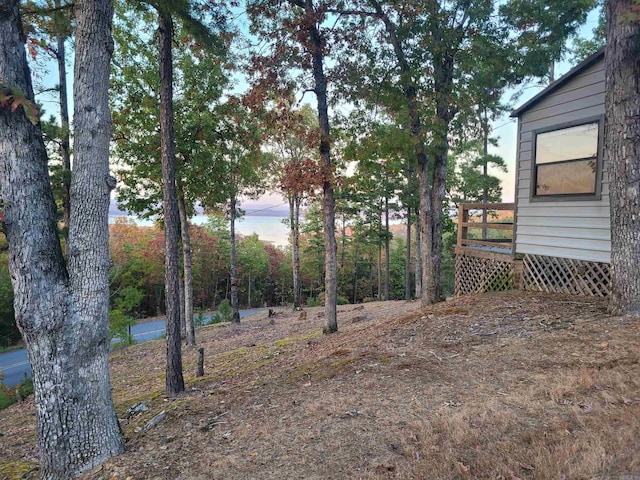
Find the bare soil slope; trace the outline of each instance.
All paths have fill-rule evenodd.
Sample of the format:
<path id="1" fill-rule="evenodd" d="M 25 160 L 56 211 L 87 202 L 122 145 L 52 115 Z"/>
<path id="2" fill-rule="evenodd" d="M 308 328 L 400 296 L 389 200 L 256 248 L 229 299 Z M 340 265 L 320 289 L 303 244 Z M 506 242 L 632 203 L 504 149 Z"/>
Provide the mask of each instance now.
<path id="1" fill-rule="evenodd" d="M 306 317 L 282 309 L 272 325 L 263 313 L 246 318 L 241 325 L 209 326 L 198 331 L 200 346 L 205 348 L 205 377 L 195 379 L 197 351 L 185 350 L 187 392 L 176 398 L 164 397 L 164 343 L 160 341 L 132 347 L 112 354 L 112 381 L 117 411 L 127 439 L 127 452 L 84 476 L 86 480 L 167 479 L 593 479 L 640 480 L 640 339 L 637 318 L 608 317 L 603 301 L 536 293 L 510 292 L 458 298 L 423 310 L 418 303 L 384 302 L 339 307 L 339 333 L 322 337 L 321 308 L 306 309 Z M 32 398 L 0 413 L 0 478 L 37 478 L 37 469 Z M 143 400 L 150 410 L 126 418 L 128 408 Z M 144 430 L 146 423 L 163 410 L 167 415 L 158 425 Z"/>

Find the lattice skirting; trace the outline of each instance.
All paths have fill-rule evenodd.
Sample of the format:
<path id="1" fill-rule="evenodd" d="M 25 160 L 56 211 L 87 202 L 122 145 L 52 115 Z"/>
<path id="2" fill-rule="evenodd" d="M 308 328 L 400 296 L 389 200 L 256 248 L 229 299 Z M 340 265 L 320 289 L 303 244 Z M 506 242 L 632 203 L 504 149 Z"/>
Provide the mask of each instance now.
<path id="1" fill-rule="evenodd" d="M 455 272 L 455 295 L 465 295 L 475 293 L 481 293 L 491 291 L 499 291 L 508 290 L 514 288 L 514 271 L 513 262 L 509 260 L 502 261 L 493 259 L 483 258 L 461 254 L 456 255 Z"/>
<path id="2" fill-rule="evenodd" d="M 604 297 L 610 293 L 610 265 L 606 263 L 591 262 L 564 258 L 527 254 L 523 260 L 523 286 L 524 290 L 564 293 L 585 296 L 595 296 Z"/>

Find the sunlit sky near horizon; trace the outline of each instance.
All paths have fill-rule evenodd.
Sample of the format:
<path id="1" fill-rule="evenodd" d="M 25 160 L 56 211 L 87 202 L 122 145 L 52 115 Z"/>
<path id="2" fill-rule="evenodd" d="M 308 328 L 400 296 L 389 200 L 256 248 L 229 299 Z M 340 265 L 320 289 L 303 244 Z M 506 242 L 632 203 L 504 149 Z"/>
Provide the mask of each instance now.
<path id="1" fill-rule="evenodd" d="M 517 124 L 516 119 L 510 118 L 508 112 L 493 122 L 493 130 L 492 135 L 498 139 L 498 147 L 490 146 L 490 153 L 501 156 L 506 162 L 508 169 L 507 173 L 497 170 L 490 172 L 501 179 L 503 190 L 503 201 L 508 202 L 514 201 L 515 181 L 516 131 Z M 276 193 L 267 193 L 257 200 L 247 200 L 243 201 L 243 207 L 247 212 L 248 217 L 252 216 L 252 212 L 260 211 L 261 216 L 267 215 L 271 210 L 275 211 L 286 207 L 284 199 Z M 517 92 L 521 90 L 521 94 L 517 102 L 509 102 L 514 108 L 522 104 L 543 89 L 543 85 L 531 85 L 508 91 L 505 95 L 506 102 Z M 57 78 L 57 72 L 53 63 L 48 72 L 40 73 L 40 79 L 35 80 L 35 89 L 50 87 L 58 83 Z M 50 96 L 39 96 L 37 100 L 43 103 L 46 117 L 52 115 L 57 116 L 57 109 L 55 99 Z M 582 36 L 588 36 L 597 23 L 597 12 L 592 12 L 582 30 Z M 556 78 L 567 72 L 573 65 L 563 61 L 556 64 Z M 70 90 L 73 82 L 73 57 L 69 54 L 68 65 L 68 83 Z M 69 110 L 73 110 L 72 105 Z"/>

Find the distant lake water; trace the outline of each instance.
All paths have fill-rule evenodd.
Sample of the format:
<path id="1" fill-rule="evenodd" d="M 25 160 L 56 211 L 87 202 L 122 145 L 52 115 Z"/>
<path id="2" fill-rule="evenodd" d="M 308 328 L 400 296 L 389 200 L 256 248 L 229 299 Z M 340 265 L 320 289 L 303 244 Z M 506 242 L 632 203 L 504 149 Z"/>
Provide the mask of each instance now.
<path id="1" fill-rule="evenodd" d="M 247 215 L 236 222 L 236 231 L 240 234 L 246 236 L 256 233 L 261 240 L 271 242 L 279 246 L 286 246 L 289 242 L 289 228 L 281 221 L 286 217 L 268 216 L 257 216 Z M 207 223 L 207 217 L 203 215 L 196 215 L 191 220 L 194 224 L 201 225 Z M 153 220 L 143 220 L 130 216 L 138 225 L 145 226 L 149 226 L 153 225 Z M 112 224 L 117 217 L 123 215 L 110 215 L 109 220 Z"/>
<path id="2" fill-rule="evenodd" d="M 255 232 L 261 240 L 271 242 L 280 246 L 286 246 L 289 242 L 289 227 L 282 222 L 284 217 L 266 216 L 256 216 L 246 215 L 236 222 L 236 231 L 245 236 L 251 235 Z M 196 224 L 204 224 L 207 220 L 207 216 L 195 216 L 192 221 Z"/>

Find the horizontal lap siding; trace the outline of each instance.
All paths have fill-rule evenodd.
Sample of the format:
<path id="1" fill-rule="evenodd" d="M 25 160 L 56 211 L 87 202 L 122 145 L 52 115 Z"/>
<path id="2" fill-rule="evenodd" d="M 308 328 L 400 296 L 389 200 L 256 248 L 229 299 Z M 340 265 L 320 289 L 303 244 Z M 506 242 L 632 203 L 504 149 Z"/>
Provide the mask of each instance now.
<path id="1" fill-rule="evenodd" d="M 532 165 L 533 131 L 604 114 L 604 63 L 599 61 L 522 113 L 519 119 L 519 143 L 517 203 L 516 252 L 603 262 L 610 262 L 610 232 L 608 166 L 603 164 L 601 197 L 600 201 L 530 201 Z"/>

